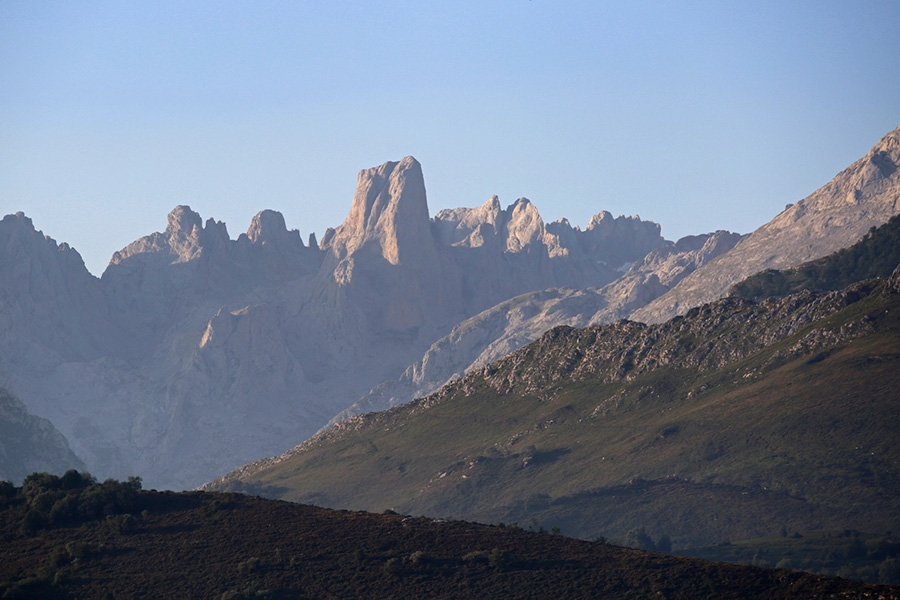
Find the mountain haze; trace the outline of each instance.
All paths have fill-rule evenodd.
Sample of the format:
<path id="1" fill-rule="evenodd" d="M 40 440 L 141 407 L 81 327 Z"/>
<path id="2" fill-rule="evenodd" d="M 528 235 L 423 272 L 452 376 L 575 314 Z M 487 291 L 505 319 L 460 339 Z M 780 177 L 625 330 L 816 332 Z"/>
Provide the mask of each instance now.
<path id="1" fill-rule="evenodd" d="M 533 204 L 523 198 L 503 211 L 494 197 L 483 209 L 457 209 L 429 217 L 421 165 L 411 157 L 360 172 L 350 212 L 344 224 L 305 244 L 276 211 L 261 211 L 238 239 L 231 239 L 225 225 L 180 205 L 169 214 L 165 229 L 142 238 L 115 253 L 101 278 L 90 276 L 76 251 L 45 236 L 21 213 L 5 217 L 0 226 L 3 337 L 0 341 L 0 378 L 34 414 L 52 421 L 93 473 L 121 478 L 139 472 L 152 487 L 190 487 L 255 458 L 276 453 L 309 436 L 378 383 L 396 377 L 460 321 L 521 293 L 563 285 L 598 286 L 617 278 L 622 266 L 665 244 L 655 223 L 600 213 L 584 232 L 561 221 L 546 227 Z"/>

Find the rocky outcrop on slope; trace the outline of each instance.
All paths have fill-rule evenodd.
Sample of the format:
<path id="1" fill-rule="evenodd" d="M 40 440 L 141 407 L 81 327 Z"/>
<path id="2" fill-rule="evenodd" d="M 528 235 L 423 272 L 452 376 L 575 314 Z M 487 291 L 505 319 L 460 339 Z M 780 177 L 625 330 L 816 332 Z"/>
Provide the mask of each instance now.
<path id="1" fill-rule="evenodd" d="M 34 472 L 46 472 L 61 474 L 70 469 L 84 469 L 84 464 L 71 450 L 65 438 L 49 421 L 37 417 L 29 413 L 21 402 L 5 390 L 0 387 L 0 480 L 6 480 L 18 484 L 28 475 Z"/>
<path id="2" fill-rule="evenodd" d="M 552 398 L 557 390 L 587 380 L 600 384 L 632 380 L 664 366 L 704 374 L 731 365 L 807 330 L 803 336 L 771 355 L 765 363 L 751 366 L 739 372 L 744 383 L 752 383 L 773 369 L 799 357 L 814 357 L 877 330 L 891 318 L 881 309 L 874 314 L 863 313 L 839 325 L 830 324 L 826 318 L 874 294 L 900 294 L 900 267 L 888 280 L 865 280 L 842 290 L 823 293 L 804 292 L 782 297 L 774 297 L 758 303 L 738 298 L 727 298 L 696 308 L 665 323 L 650 325 L 626 320 L 578 329 L 562 325 L 550 330 L 534 342 L 447 385 L 432 394 L 391 410 L 352 415 L 282 454 L 250 463 L 202 487 L 207 490 L 231 489 L 232 482 L 249 479 L 296 456 L 372 428 L 391 427 L 441 403 L 478 392 L 486 386 L 499 396 Z M 621 397 L 601 398 L 593 417 L 617 410 Z"/>
<path id="3" fill-rule="evenodd" d="M 851 245 L 863 236 L 871 227 L 881 225 L 900 210 L 900 127 L 885 136 L 862 158 L 837 175 L 833 180 L 806 198 L 787 208 L 783 212 L 742 240 L 733 250 L 686 278 L 668 293 L 633 313 L 632 319 L 647 322 L 661 322 L 693 307 L 723 296 L 732 285 L 763 269 L 785 269 L 822 256 Z"/>
<path id="4" fill-rule="evenodd" d="M 758 304 L 733 297 L 692 309 L 684 315 L 658 325 L 651 325 L 630 321 L 620 321 L 615 324 L 578 330 L 564 327 L 551 330 L 536 343 L 484 368 L 479 375 L 499 393 L 532 393 L 562 381 L 575 381 L 589 377 L 602 382 L 631 379 L 643 373 L 667 366 L 695 369 L 701 372 L 718 369 L 747 357 L 854 303 L 880 287 L 878 281 L 866 281 L 840 291 L 817 294 L 806 292 L 765 301 Z M 793 348 L 777 358 L 782 359 L 814 353 L 819 349 L 850 340 L 871 330 L 871 318 L 863 318 L 851 326 L 834 331 L 826 325 L 809 333 Z"/>
<path id="5" fill-rule="evenodd" d="M 329 426 L 352 415 L 381 410 L 431 394 L 444 385 L 488 364 L 535 340 L 548 330 L 561 325 L 580 327 L 611 322 L 624 317 L 634 309 L 661 295 L 683 278 L 707 262 L 732 248 L 742 236 L 729 232 L 720 231 L 712 234 L 686 237 L 674 243 L 670 242 L 653 250 L 643 258 L 633 263 L 626 273 L 605 287 L 583 289 L 557 288 L 524 294 L 503 302 L 460 323 L 446 336 L 432 344 L 421 360 L 408 367 L 397 380 L 384 382 L 333 419 Z"/>

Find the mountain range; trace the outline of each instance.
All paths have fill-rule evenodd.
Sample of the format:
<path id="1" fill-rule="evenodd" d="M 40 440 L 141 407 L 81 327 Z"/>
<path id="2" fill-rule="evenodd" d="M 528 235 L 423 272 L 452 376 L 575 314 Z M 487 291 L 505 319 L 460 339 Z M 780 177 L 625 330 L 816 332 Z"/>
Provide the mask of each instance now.
<path id="1" fill-rule="evenodd" d="M 275 210 L 260 211 L 246 232 L 231 240 L 225 225 L 180 205 L 169 214 L 165 230 L 144 237 L 115 253 L 100 279 L 89 274 L 76 250 L 41 233 L 22 212 L 4 217 L 0 230 L 0 381 L 34 416 L 51 421 L 86 467 L 100 476 L 124 477 L 138 472 L 151 487 L 190 488 L 252 460 L 281 453 L 337 418 L 403 403 L 425 395 L 533 341 L 555 326 L 584 327 L 628 318 L 657 323 L 724 294 L 734 284 L 760 269 L 788 267 L 850 245 L 900 210 L 900 128 L 886 135 L 870 152 L 822 188 L 747 237 L 721 231 L 671 242 L 664 240 L 656 223 L 599 212 L 583 231 L 564 220 L 544 224 L 534 204 L 523 198 L 503 209 L 495 196 L 477 208 L 442 210 L 430 219 L 421 164 L 411 157 L 360 172 L 349 215 L 342 225 L 304 243 Z"/>
<path id="2" fill-rule="evenodd" d="M 610 538 L 621 544 L 765 566 L 784 566 L 852 578 L 900 584 L 900 501 L 900 463 L 897 451 L 900 411 L 900 214 L 847 249 L 787 271 L 766 271 L 733 287 L 730 295 L 657 325 L 626 321 L 583 328 L 555 327 L 534 342 L 447 385 L 430 396 L 388 410 L 348 418 L 280 456 L 251 463 L 203 487 L 208 490 L 236 491 L 336 508 L 376 511 L 386 508 L 414 515 L 430 515 L 494 523 L 539 523 L 583 539 Z"/>
<path id="3" fill-rule="evenodd" d="M 563 222 L 545 226 L 533 204 L 522 198 L 503 211 L 495 197 L 479 208 L 444 211 L 429 219 L 421 166 L 411 157 L 362 172 L 346 223 L 305 245 L 296 231 L 287 231 L 282 215 L 269 210 L 257 214 L 246 233 L 232 241 L 224 225 L 179 205 L 169 214 L 166 230 L 143 237 L 116 253 L 100 279 L 89 275 L 77 251 L 42 234 L 22 212 L 0 220 L 0 328 L 0 378 L 32 413 L 53 422 L 91 471 L 120 478 L 136 471 L 157 487 L 191 487 L 247 461 L 275 453 L 312 434 L 380 381 L 396 376 L 458 322 L 505 299 L 531 290 L 578 284 L 602 285 L 621 275 L 617 269 L 665 243 L 656 224 L 600 212 L 584 232 Z"/>
<path id="4" fill-rule="evenodd" d="M 671 538 L 676 546 L 690 547 L 769 535 L 785 526 L 802 530 L 850 528 L 883 531 L 898 530 L 900 469 L 895 448 L 899 427 L 896 390 L 900 387 L 900 266 L 889 278 L 860 281 L 838 291 L 815 293 L 807 291 L 755 301 L 733 296 L 694 309 L 658 326 L 626 321 L 581 329 L 559 326 L 520 350 L 471 373 L 427 397 L 389 410 L 349 418 L 280 456 L 248 464 L 207 488 L 243 491 L 340 508 L 398 511 L 495 522 L 539 519 L 579 537 L 620 536 L 637 526 Z M 893 219 L 890 234 L 897 237 L 900 218 Z"/>

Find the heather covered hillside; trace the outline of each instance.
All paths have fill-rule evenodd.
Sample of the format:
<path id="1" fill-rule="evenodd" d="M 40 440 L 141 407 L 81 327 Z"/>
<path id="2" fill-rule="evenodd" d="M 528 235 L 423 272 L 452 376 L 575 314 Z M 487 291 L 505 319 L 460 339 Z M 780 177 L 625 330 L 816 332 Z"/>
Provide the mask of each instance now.
<path id="1" fill-rule="evenodd" d="M 0 593 L 5 598 L 103 599 L 108 598 L 261 598 L 303 600 L 318 598 L 455 598 L 690 599 L 704 597 L 744 599 L 900 597 L 898 588 L 780 570 L 730 565 L 662 555 L 507 526 L 499 527 L 398 515 L 340 511 L 232 494 L 141 492 L 139 480 L 98 482 L 73 470 L 61 478 L 35 473 L 19 489 L 7 484 L 0 486 Z M 47 519 L 40 519 L 46 505 L 52 504 Z"/>

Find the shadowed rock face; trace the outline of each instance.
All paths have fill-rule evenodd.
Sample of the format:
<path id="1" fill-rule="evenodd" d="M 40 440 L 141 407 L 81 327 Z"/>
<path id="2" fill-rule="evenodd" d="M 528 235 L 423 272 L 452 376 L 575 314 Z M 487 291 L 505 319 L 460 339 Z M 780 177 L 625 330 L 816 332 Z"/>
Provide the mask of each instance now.
<path id="1" fill-rule="evenodd" d="M 84 469 L 84 465 L 71 450 L 64 436 L 48 421 L 29 414 L 24 405 L 4 389 L 0 388 L 0 480 L 7 480 L 19 485 L 27 475 L 37 471 L 64 472 L 70 469 Z"/>
<path id="2" fill-rule="evenodd" d="M 845 238 L 852 242 L 882 215 L 896 210 L 896 131 L 865 158 L 820 191 L 773 221 L 773 233 L 805 223 L 809 214 L 819 215 L 792 251 L 788 234 L 778 234 L 771 245 L 751 243 L 725 231 L 666 243 L 657 224 L 599 212 L 583 231 L 564 220 L 545 224 L 533 203 L 523 198 L 504 209 L 495 197 L 479 207 L 445 210 L 430 219 L 421 165 L 411 157 L 362 171 L 347 220 L 307 246 L 276 211 L 265 210 L 255 216 L 247 232 L 232 241 L 223 222 L 203 219 L 186 205 L 174 208 L 163 231 L 141 238 L 116 253 L 100 280 L 89 275 L 76 251 L 46 238 L 22 214 L 5 217 L 0 227 L 0 378 L 34 415 L 51 420 L 94 474 L 100 477 L 141 475 L 150 487 L 192 487 L 251 460 L 277 453 L 303 440 L 383 382 L 401 382 L 402 391 L 378 393 L 391 404 L 519 347 L 558 323 L 577 326 L 628 316 L 648 302 L 671 296 L 700 273 L 724 273 L 709 280 L 731 280 L 725 270 L 709 271 L 737 251 L 741 266 L 768 262 L 747 249 L 762 248 L 792 262 Z"/>
<path id="3" fill-rule="evenodd" d="M 109 333 L 103 293 L 98 281 L 89 274 L 78 252 L 64 243 L 60 244 L 34 228 L 31 219 L 20 213 L 5 216 L 0 223 L 0 332 L 6 343 L 6 351 L 0 371 L 11 362 L 41 360 L 39 347 L 48 349 L 57 360 L 94 355 L 115 349 L 106 344 Z"/>

